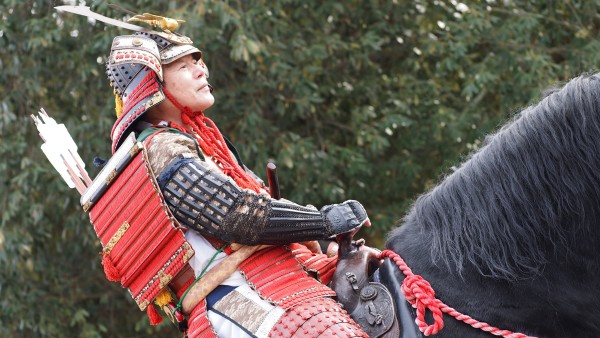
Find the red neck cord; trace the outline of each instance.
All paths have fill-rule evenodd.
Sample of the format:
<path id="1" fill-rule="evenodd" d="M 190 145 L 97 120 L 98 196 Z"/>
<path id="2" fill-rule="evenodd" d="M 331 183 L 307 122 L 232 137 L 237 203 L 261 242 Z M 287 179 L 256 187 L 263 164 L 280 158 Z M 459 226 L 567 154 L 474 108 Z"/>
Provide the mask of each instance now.
<path id="1" fill-rule="evenodd" d="M 182 106 L 167 90 L 163 88 L 163 92 L 169 99 L 181 112 L 182 121 L 192 129 L 203 153 L 208 156 L 210 156 L 212 161 L 228 176 L 234 180 L 238 186 L 245 189 L 249 189 L 259 193 L 262 188 L 238 163 L 229 150 L 223 137 L 219 130 L 212 120 L 207 117 L 201 112 L 192 112 L 190 108 Z M 183 127 L 171 122 L 171 126 L 185 133 L 189 132 Z"/>

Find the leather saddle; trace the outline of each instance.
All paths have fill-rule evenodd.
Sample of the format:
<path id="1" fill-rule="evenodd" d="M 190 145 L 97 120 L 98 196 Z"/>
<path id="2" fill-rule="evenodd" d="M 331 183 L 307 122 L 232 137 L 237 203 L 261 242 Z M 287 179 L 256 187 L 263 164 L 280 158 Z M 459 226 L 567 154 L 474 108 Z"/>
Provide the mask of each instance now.
<path id="1" fill-rule="evenodd" d="M 394 270 L 398 268 L 388 259 L 381 262 L 376 253 L 359 249 L 365 241 L 352 241 L 353 232 L 348 232 L 337 236 L 339 260 L 330 286 L 337 293 L 337 300 L 351 316 L 371 338 L 390 338 L 394 337 L 415 338 L 422 336 L 414 322 L 414 311 L 404 297 L 400 288 L 400 282 L 394 276 Z"/>

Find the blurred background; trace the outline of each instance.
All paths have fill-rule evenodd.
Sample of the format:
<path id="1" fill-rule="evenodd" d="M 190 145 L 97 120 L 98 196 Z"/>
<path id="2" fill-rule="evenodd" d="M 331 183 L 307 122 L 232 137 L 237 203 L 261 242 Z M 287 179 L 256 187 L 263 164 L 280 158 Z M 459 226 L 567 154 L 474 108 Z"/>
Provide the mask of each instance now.
<path id="1" fill-rule="evenodd" d="M 414 199 L 433 185 L 480 146 L 483 138 L 524 107 L 539 99 L 544 90 L 585 72 L 594 72 L 600 60 L 600 1 L 548 0 L 427 1 L 401 0 L 362 1 L 264 0 L 215 1 L 153 0 L 112 1 L 136 13 L 148 12 L 186 20 L 179 32 L 191 37 L 204 54 L 217 103 L 206 113 L 236 145 L 247 165 L 262 177 L 269 159 L 277 164 L 283 197 L 299 203 L 320 206 L 353 198 L 364 203 L 374 226 L 359 233 L 372 246 L 383 248 L 387 231 L 397 226 Z M 77 191 L 68 189 L 39 149 L 42 142 L 29 116 L 42 108 L 70 130 L 93 178 L 100 170 L 91 164 L 94 157 L 110 158 L 110 130 L 115 119 L 114 96 L 103 71 L 113 36 L 132 33 L 69 13 L 58 13 L 53 6 L 83 4 L 108 17 L 125 19 L 130 16 L 102 1 L 0 0 L 0 337 L 180 337 L 168 321 L 154 328 L 122 287 L 105 280 L 100 261 L 101 246 L 86 215 L 79 205 Z"/>

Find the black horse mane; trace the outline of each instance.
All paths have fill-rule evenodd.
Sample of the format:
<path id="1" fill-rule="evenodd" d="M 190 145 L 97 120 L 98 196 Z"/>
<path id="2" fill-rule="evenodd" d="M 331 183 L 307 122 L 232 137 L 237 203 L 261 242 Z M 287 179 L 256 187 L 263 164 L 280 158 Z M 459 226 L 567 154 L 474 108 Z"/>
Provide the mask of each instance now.
<path id="1" fill-rule="evenodd" d="M 567 257 L 574 246 L 587 241 L 588 246 L 600 244 L 589 242 L 597 236 L 592 228 L 598 220 L 600 205 L 600 74 L 579 76 L 558 89 L 547 92 L 540 102 L 524 109 L 494 134 L 487 137 L 482 147 L 457 169 L 430 191 L 419 197 L 403 221 L 403 225 L 389 236 L 387 246 L 403 246 L 397 241 L 403 227 L 416 226 L 421 234 L 426 234 L 432 262 L 442 262 L 452 271 L 462 272 L 467 267 L 473 268 L 483 275 L 508 280 L 531 278 L 541 274 L 547 262 L 556 261 L 558 257 Z"/>

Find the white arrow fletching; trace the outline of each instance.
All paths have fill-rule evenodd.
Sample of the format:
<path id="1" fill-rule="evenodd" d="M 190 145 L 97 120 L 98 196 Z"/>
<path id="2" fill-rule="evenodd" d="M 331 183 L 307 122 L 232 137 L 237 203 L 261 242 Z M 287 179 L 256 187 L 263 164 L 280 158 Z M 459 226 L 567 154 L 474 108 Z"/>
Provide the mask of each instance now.
<path id="1" fill-rule="evenodd" d="M 83 174 L 75 170 L 75 179 L 69 172 L 65 163 L 71 168 L 78 168 L 78 163 L 80 168 L 85 168 L 85 164 L 77 152 L 78 147 L 70 135 L 64 124 L 57 124 L 55 120 L 47 115 L 43 109 L 39 112 L 39 117 L 31 115 L 36 125 L 41 137 L 46 142 L 40 147 L 51 163 L 71 189 L 75 188 L 77 184 L 81 185 L 80 181 L 75 183 L 74 179 L 84 181 Z"/>
<path id="2" fill-rule="evenodd" d="M 75 185 L 68 172 L 66 167 L 63 162 L 63 159 L 61 158 L 59 153 L 55 152 L 54 145 L 45 143 L 40 147 L 44 153 L 54 167 L 60 174 L 63 179 L 67 184 L 70 188 L 74 188 Z"/>

